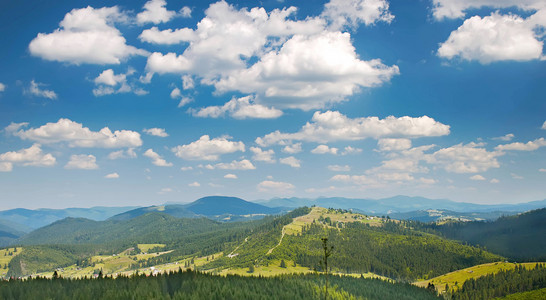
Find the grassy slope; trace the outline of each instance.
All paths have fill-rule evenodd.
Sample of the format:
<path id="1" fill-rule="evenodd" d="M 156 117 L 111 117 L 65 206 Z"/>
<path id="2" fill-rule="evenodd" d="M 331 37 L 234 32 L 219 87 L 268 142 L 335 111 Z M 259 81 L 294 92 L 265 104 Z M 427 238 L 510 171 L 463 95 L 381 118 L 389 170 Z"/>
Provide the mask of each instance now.
<path id="1" fill-rule="evenodd" d="M 9 268 L 7 267 L 10 261 L 17 255 L 23 252 L 25 250 L 21 247 L 15 247 L 17 248 L 12 248 L 0 249 L 0 276 L 6 276 Z M 13 253 L 10 256 L 9 253 Z M 15 252 L 13 251 L 18 250 Z"/>
<path id="2" fill-rule="evenodd" d="M 427 280 L 415 282 L 414 284 L 420 287 L 427 287 L 429 283 L 433 283 L 436 287 L 437 291 L 440 293 L 444 292 L 446 283 L 452 288 L 456 290 L 462 287 L 465 281 L 472 278 L 477 278 L 485 275 L 497 273 L 504 270 L 511 270 L 520 264 L 527 268 L 531 267 L 534 268 L 537 263 L 523 263 L 519 264 L 503 262 L 495 262 L 475 266 L 452 272 Z"/>
<path id="3" fill-rule="evenodd" d="M 525 292 L 512 294 L 501 298 L 495 298 L 495 300 L 541 300 L 546 299 L 546 288 Z"/>

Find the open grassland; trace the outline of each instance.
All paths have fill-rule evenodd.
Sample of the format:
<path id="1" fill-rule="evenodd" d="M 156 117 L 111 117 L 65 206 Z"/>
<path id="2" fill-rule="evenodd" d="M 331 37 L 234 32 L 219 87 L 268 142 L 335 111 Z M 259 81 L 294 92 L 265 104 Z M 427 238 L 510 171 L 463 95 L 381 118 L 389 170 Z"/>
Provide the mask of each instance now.
<path id="1" fill-rule="evenodd" d="M 338 223 L 360 222 L 374 226 L 382 226 L 384 219 L 373 216 L 368 216 L 350 212 L 341 212 L 337 210 L 318 207 L 312 207 L 311 212 L 305 215 L 294 218 L 293 222 L 284 227 L 285 233 L 290 235 L 294 235 L 302 232 L 303 227 L 314 222 L 319 223 L 320 221 L 329 219 L 333 224 Z M 334 226 L 325 225 L 332 228 Z"/>
<path id="2" fill-rule="evenodd" d="M 145 253 L 149 252 L 150 249 L 157 248 L 163 248 L 167 245 L 163 244 L 137 244 L 137 247 L 142 251 L 140 252 L 145 252 Z"/>
<path id="3" fill-rule="evenodd" d="M 535 268 L 537 263 L 536 262 L 530 263 L 521 263 L 495 262 L 491 263 L 483 264 L 452 272 L 427 280 L 415 282 L 414 284 L 420 287 L 427 287 L 429 283 L 434 284 L 438 293 L 444 293 L 446 284 L 447 284 L 450 289 L 454 289 L 455 291 L 461 288 L 466 280 L 473 278 L 477 278 L 485 275 L 498 273 L 498 272 L 506 270 L 511 270 L 520 265 L 526 268 Z"/>
<path id="4" fill-rule="evenodd" d="M 14 247 L 12 248 L 0 249 L 0 276 L 6 276 L 6 275 L 8 271 L 8 265 L 11 260 L 17 255 L 21 253 L 23 251 L 23 247 Z"/>

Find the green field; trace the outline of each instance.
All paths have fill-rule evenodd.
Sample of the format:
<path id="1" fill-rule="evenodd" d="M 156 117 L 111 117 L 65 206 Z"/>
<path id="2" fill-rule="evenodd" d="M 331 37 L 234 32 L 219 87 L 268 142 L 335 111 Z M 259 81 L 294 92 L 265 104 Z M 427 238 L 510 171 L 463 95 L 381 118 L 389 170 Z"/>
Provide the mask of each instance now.
<path id="1" fill-rule="evenodd" d="M 465 281 L 471 278 L 477 278 L 485 275 L 497 273 L 504 270 L 513 270 L 516 266 L 521 265 L 527 268 L 534 268 L 537 263 L 520 263 L 520 264 L 504 262 L 495 262 L 493 263 L 482 264 L 448 273 L 431 279 L 415 282 L 414 284 L 420 287 L 427 287 L 429 283 L 434 284 L 438 293 L 444 293 L 446 284 L 452 289 L 457 290 L 462 287 Z"/>

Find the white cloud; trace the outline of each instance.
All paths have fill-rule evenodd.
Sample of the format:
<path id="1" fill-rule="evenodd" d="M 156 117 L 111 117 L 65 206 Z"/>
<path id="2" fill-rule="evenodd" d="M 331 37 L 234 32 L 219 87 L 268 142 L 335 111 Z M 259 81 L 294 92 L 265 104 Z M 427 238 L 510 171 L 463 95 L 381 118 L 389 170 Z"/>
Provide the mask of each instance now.
<path id="1" fill-rule="evenodd" d="M 240 98 L 233 98 L 222 106 L 211 106 L 192 111 L 192 115 L 198 117 L 207 117 L 216 118 L 225 116 L 226 113 L 236 119 L 258 118 L 263 119 L 272 119 L 280 117 L 283 113 L 283 112 L 272 107 L 267 107 L 260 104 L 256 104 L 253 95 Z"/>
<path id="2" fill-rule="evenodd" d="M 115 75 L 113 70 L 112 69 L 108 69 L 106 70 L 105 70 L 94 80 L 95 84 L 103 84 L 111 86 L 114 86 L 120 83 L 122 83 L 126 81 L 126 74 L 121 74 Z"/>
<path id="3" fill-rule="evenodd" d="M 186 6 L 185 6 L 181 8 L 179 12 L 180 16 L 185 18 L 189 18 L 191 17 L 192 9 L 190 7 Z"/>
<path id="4" fill-rule="evenodd" d="M 93 155 L 87 155 L 84 154 L 80 155 L 71 155 L 69 162 L 65 165 L 64 169 L 79 169 L 90 170 L 97 169 L 99 168 L 97 164 L 96 163 L 96 157 Z"/>
<path id="5" fill-rule="evenodd" d="M 194 81 L 191 75 L 183 75 L 182 77 L 183 89 L 185 90 L 192 89 L 196 86 L 195 85 Z"/>
<path id="6" fill-rule="evenodd" d="M 0 83 L 0 92 L 1 92 L 5 91 L 6 87 L 6 85 L 2 83 Z"/>
<path id="7" fill-rule="evenodd" d="M 530 141 L 526 143 L 516 142 L 508 144 L 499 145 L 494 149 L 501 151 L 507 151 L 505 150 L 512 151 L 532 151 L 536 150 L 541 147 L 546 146 L 546 141 L 544 138 L 540 138 L 533 141 Z"/>
<path id="8" fill-rule="evenodd" d="M 520 180 L 525 178 L 517 174 L 513 173 L 509 174 L 511 175 L 513 179 L 517 179 Z"/>
<path id="9" fill-rule="evenodd" d="M 410 139 L 394 139 L 388 138 L 386 139 L 382 139 L 378 140 L 378 144 L 380 152 L 381 151 L 400 151 L 410 149 L 412 144 Z"/>
<path id="10" fill-rule="evenodd" d="M 165 160 L 158 154 L 151 149 L 148 149 L 143 155 L 152 159 L 152 163 L 157 166 L 166 167 L 170 167 L 174 164 L 170 163 L 169 163 Z"/>
<path id="11" fill-rule="evenodd" d="M 378 59 L 363 61 L 358 58 L 354 47 L 351 42 L 349 33 L 333 32 L 323 32 L 312 36 L 295 35 L 284 44 L 279 51 L 272 51 L 262 56 L 259 62 L 249 68 L 232 72 L 226 77 L 219 80 L 215 85 L 216 89 L 221 92 L 237 90 L 243 93 L 257 93 L 261 103 L 281 108 L 296 108 L 306 110 L 323 108 L 329 104 L 339 102 L 359 91 L 363 87 L 374 87 L 390 80 L 392 76 L 399 74 L 398 66 L 386 66 Z"/>
<path id="12" fill-rule="evenodd" d="M 13 168 L 13 164 L 19 164 L 25 166 L 39 166 L 43 167 L 52 166 L 56 164 L 56 159 L 51 153 L 44 154 L 41 148 L 41 144 L 33 144 L 31 147 L 19 150 L 20 151 L 11 151 L 0 154 L 0 171 L 7 172 L 11 171 Z"/>
<path id="13" fill-rule="evenodd" d="M 255 161 L 262 161 L 268 163 L 275 163 L 276 161 L 274 157 L 275 153 L 273 149 L 265 150 L 265 151 L 258 147 L 250 147 L 251 152 L 253 152 L 253 157 L 251 158 Z"/>
<path id="14" fill-rule="evenodd" d="M 19 129 L 16 131 L 10 128 L 12 134 L 26 140 L 31 140 L 46 144 L 47 143 L 52 143 L 67 142 L 70 147 L 88 147 L 109 148 L 138 147 L 142 145 L 142 141 L 138 132 L 126 130 L 117 130 L 113 132 L 106 126 L 97 132 L 93 131 L 79 123 L 67 119 L 61 118 L 55 123 L 48 123 L 38 128 L 32 128 L 27 130 Z"/>
<path id="15" fill-rule="evenodd" d="M 476 9 L 486 7 L 490 7 L 495 9 L 504 8 L 517 7 L 523 10 L 536 10 L 544 7 L 544 0 L 433 0 L 433 14 L 436 19 L 440 20 L 444 18 L 460 18 L 465 16 L 465 11 L 472 9 Z"/>
<path id="16" fill-rule="evenodd" d="M 167 4 L 165 0 L 151 0 L 146 2 L 144 6 L 144 10 L 136 15 L 138 24 L 152 23 L 157 24 L 161 23 L 165 23 L 169 21 L 176 16 L 176 12 L 172 11 L 168 11 L 165 6 Z"/>
<path id="17" fill-rule="evenodd" d="M 126 158 L 135 158 L 138 156 L 137 155 L 133 148 L 129 148 L 126 150 L 120 150 L 112 152 L 108 154 L 108 158 L 112 160 Z"/>
<path id="18" fill-rule="evenodd" d="M 182 171 L 188 171 L 193 170 L 193 167 L 189 166 L 184 166 L 180 168 Z"/>
<path id="19" fill-rule="evenodd" d="M 285 193 L 292 193 L 295 187 L 293 184 L 285 182 L 267 180 L 259 183 L 257 187 L 260 192 Z"/>
<path id="20" fill-rule="evenodd" d="M 234 170 L 253 170 L 257 168 L 249 161 L 250 160 L 244 159 L 240 161 L 235 160 L 230 163 L 218 163 L 214 165 L 209 164 L 205 166 L 204 167 L 208 169 L 213 169 Z"/>
<path id="21" fill-rule="evenodd" d="M 294 168 L 297 168 L 301 167 L 301 161 L 292 156 L 288 156 L 290 157 L 282 158 L 279 161 L 280 163 L 288 165 Z"/>
<path id="22" fill-rule="evenodd" d="M 286 145 L 282 150 L 282 152 L 291 154 L 295 154 L 301 152 L 302 150 L 302 143 L 296 143 L 294 144 Z"/>
<path id="23" fill-rule="evenodd" d="M 256 143 L 264 147 L 275 144 L 290 142 L 296 140 L 325 143 L 345 140 L 349 141 L 360 140 L 367 138 L 380 138 L 392 136 L 416 137 L 435 136 L 441 136 L 449 134 L 450 130 L 448 125 L 445 125 L 427 116 L 413 118 L 408 116 L 397 118 L 390 116 L 384 119 L 380 119 L 377 117 L 367 117 L 351 119 L 337 111 L 327 111 L 323 113 L 319 112 L 315 112 L 311 121 L 302 127 L 299 132 L 293 133 L 282 133 L 278 131 L 273 132 L 261 138 L 256 138 Z"/>
<path id="24" fill-rule="evenodd" d="M 47 98 L 52 100 L 57 99 L 57 95 L 54 91 L 40 88 L 40 86 L 45 86 L 45 84 L 37 82 L 33 81 L 32 79 L 28 92 L 30 94 L 39 97 Z"/>
<path id="25" fill-rule="evenodd" d="M 362 149 L 358 148 L 355 148 L 350 146 L 346 146 L 341 154 L 342 155 L 357 154 L 362 152 Z"/>
<path id="26" fill-rule="evenodd" d="M 540 167 L 539 172 L 546 172 L 546 168 L 541 168 Z"/>
<path id="27" fill-rule="evenodd" d="M 500 152 L 488 152 L 485 148 L 481 148 L 482 144 L 470 143 L 465 145 L 461 144 L 446 148 L 441 149 L 425 157 L 427 162 L 441 166 L 448 172 L 461 173 L 473 173 L 484 172 L 491 168 L 498 168 L 500 165 L 496 158 L 503 154 Z"/>
<path id="28" fill-rule="evenodd" d="M 239 151 L 244 152 L 245 150 L 245 146 L 243 142 L 229 141 L 227 137 L 222 137 L 210 139 L 209 135 L 204 135 L 198 140 L 186 145 L 180 145 L 171 149 L 177 155 L 175 156 L 188 160 L 209 160 L 211 161 L 218 160 L 220 155 Z"/>
<path id="29" fill-rule="evenodd" d="M 388 11 L 389 3 L 385 0 L 332 0 L 326 4 L 322 16 L 331 22 L 331 27 L 336 30 L 340 30 L 347 26 L 349 27 L 356 28 L 360 23 L 364 23 L 366 25 L 372 25 L 379 21 L 390 23 L 395 17 Z"/>
<path id="30" fill-rule="evenodd" d="M 195 181 L 195 182 L 188 184 L 189 187 L 199 187 L 201 186 L 200 183 Z"/>
<path id="31" fill-rule="evenodd" d="M 146 51 L 138 49 L 132 46 L 128 46 L 125 39 L 122 35 L 113 25 L 113 23 L 123 21 L 127 18 L 117 7 L 106 7 L 98 9 L 89 6 L 81 9 L 74 9 L 65 15 L 64 19 L 60 23 L 60 28 L 49 34 L 40 33 L 29 43 L 29 49 L 31 54 L 47 60 L 72 63 L 78 65 L 83 63 L 94 64 L 120 64 L 121 61 L 132 55 L 147 55 Z"/>
<path id="32" fill-rule="evenodd" d="M 149 135 L 161 137 L 166 137 L 170 136 L 165 132 L 165 129 L 161 128 L 151 128 L 149 129 L 145 129 L 142 131 Z"/>
<path id="33" fill-rule="evenodd" d="M 511 134 L 507 134 L 503 136 L 491 138 L 494 140 L 507 141 L 511 141 L 515 136 L 514 134 L 510 133 Z"/>
<path id="34" fill-rule="evenodd" d="M 120 177 L 118 173 L 114 172 L 115 173 L 111 173 L 104 176 L 104 178 L 109 179 L 116 179 Z"/>
<path id="35" fill-rule="evenodd" d="M 311 153 L 316 154 L 328 154 L 337 155 L 338 149 L 339 148 L 330 148 L 329 146 L 325 145 L 318 145 L 317 147 L 312 150 L 311 149 Z"/>
<path id="36" fill-rule="evenodd" d="M 494 178 L 490 180 L 490 183 L 495 183 L 495 184 L 500 182 L 498 179 Z"/>
<path id="37" fill-rule="evenodd" d="M 172 99 L 176 99 L 182 97 L 182 96 L 181 92 L 179 88 L 175 88 L 171 91 L 170 96 Z"/>
<path id="38" fill-rule="evenodd" d="M 156 52 L 148 57 L 146 68 L 149 73 L 172 73 L 195 76 L 200 79 L 201 84 L 213 85 L 219 93 L 236 91 L 257 96 L 256 102 L 267 107 L 311 109 L 324 107 L 328 104 L 342 101 L 362 89 L 378 86 L 390 80 L 392 76 L 399 74 L 398 66 L 386 66 L 378 59 L 364 61 L 359 59 L 351 42 L 349 33 L 334 32 L 329 30 L 323 17 L 309 17 L 304 20 L 292 20 L 298 8 L 291 7 L 280 10 L 276 9 L 268 13 L 264 8 L 256 7 L 251 9 L 243 8 L 238 10 L 224 1 L 211 4 L 205 12 L 205 16 L 197 25 L 195 30 L 185 28 L 174 31 L 149 30 L 141 36 L 147 40 L 165 43 L 177 43 L 186 40 L 189 44 L 182 54 Z M 369 8 L 382 1 L 378 0 L 365 0 L 353 2 L 361 9 L 355 14 L 347 15 L 345 11 L 338 11 L 338 15 L 343 15 L 350 22 L 371 21 L 373 13 L 363 16 L 362 11 L 370 12 Z M 337 6 L 337 2 L 332 4 L 332 9 Z"/>
<path id="39" fill-rule="evenodd" d="M 179 108 L 184 106 L 189 103 L 193 101 L 193 99 L 188 97 L 182 97 L 177 107 Z"/>
<path id="40" fill-rule="evenodd" d="M 348 165 L 330 165 L 326 168 L 328 168 L 328 170 L 336 172 L 349 172 L 351 169 L 352 168 Z"/>
<path id="41" fill-rule="evenodd" d="M 170 45 L 177 44 L 183 42 L 187 42 L 191 41 L 195 39 L 195 35 L 192 29 L 187 28 L 177 29 L 173 31 L 172 29 L 168 29 L 160 31 L 157 27 L 152 27 L 151 29 L 147 29 L 142 32 L 139 36 L 140 41 L 156 44 Z"/>
<path id="42" fill-rule="evenodd" d="M 546 130 L 546 121 L 545 121 L 542 126 L 541 129 Z"/>
<path id="43" fill-rule="evenodd" d="M 172 188 L 163 188 L 157 193 L 160 194 L 165 194 L 170 193 L 174 191 Z"/>
<path id="44" fill-rule="evenodd" d="M 228 174 L 224 175 L 224 178 L 229 179 L 236 179 L 238 178 L 237 175 L 233 174 Z"/>
<path id="45" fill-rule="evenodd" d="M 512 60 L 519 61 L 525 61 L 542 58 L 543 42 L 538 40 L 534 30 L 535 24 L 530 24 L 529 19 L 524 19 L 515 15 L 501 15 L 495 12 L 490 15 L 485 17 L 475 16 L 468 19 L 456 30 L 451 33 L 447 41 L 441 44 L 438 50 L 438 55 L 447 59 L 460 58 L 464 60 L 476 60 L 483 64 L 487 64 L 496 61 Z"/>
<path id="46" fill-rule="evenodd" d="M 470 177 L 468 177 L 472 180 L 479 181 L 483 181 L 487 179 L 481 175 L 477 174 L 475 175 L 474 175 Z"/>

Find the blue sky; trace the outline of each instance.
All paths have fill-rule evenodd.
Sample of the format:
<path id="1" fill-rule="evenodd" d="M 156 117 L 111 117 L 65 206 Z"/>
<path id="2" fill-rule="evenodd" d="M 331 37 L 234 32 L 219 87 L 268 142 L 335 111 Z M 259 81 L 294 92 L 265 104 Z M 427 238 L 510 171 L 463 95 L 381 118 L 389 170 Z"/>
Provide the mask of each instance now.
<path id="1" fill-rule="evenodd" d="M 419 1 L 356 0 L 306 1 L 149 1 L 57 1 L 53 4 L 37 1 L 2 1 L 0 7 L 0 209 L 19 208 L 142 205 L 192 201 L 206 195 L 230 195 L 252 200 L 286 197 L 340 196 L 362 198 L 381 198 L 400 194 L 488 204 L 525 202 L 546 199 L 546 99 L 546 64 L 543 46 L 546 23 L 546 6 L 543 1 L 443 0 Z"/>

